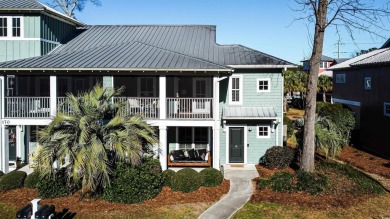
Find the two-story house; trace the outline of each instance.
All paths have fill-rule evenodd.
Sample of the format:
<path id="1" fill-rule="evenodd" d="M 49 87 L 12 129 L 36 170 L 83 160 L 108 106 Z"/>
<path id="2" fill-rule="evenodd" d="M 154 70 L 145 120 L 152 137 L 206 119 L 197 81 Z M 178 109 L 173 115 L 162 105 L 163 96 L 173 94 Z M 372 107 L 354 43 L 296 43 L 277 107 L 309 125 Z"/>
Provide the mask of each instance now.
<path id="1" fill-rule="evenodd" d="M 330 57 L 323 55 L 321 56 L 321 60 L 319 68 L 319 74 L 323 73 L 323 72 L 327 71 L 327 70 L 332 64 L 334 59 Z M 310 59 L 305 59 L 301 61 L 303 65 L 303 69 L 301 70 L 308 72 L 310 71 Z"/>
<path id="2" fill-rule="evenodd" d="M 390 158 L 390 134 L 389 136 L 390 116 L 390 48 L 389 41 L 384 44 L 382 48 L 353 58 L 330 68 L 334 73 L 333 82 L 333 101 L 342 104 L 350 109 L 354 112 L 356 120 L 356 129 L 358 144 L 367 150 L 388 158 Z"/>
<path id="3" fill-rule="evenodd" d="M 158 147 L 159 158 L 163 169 L 168 168 L 170 151 L 178 149 L 208 149 L 211 158 L 210 166 L 217 168 L 224 164 L 236 163 L 245 164 L 256 164 L 269 147 L 282 144 L 283 111 L 283 70 L 294 65 L 279 58 L 239 45 L 219 45 L 216 41 L 216 27 L 211 25 L 96 25 L 77 28 L 74 37 L 67 41 L 59 41 L 59 45 L 49 53 L 36 57 L 0 63 L 2 124 L 1 135 L 1 169 L 7 173 L 10 160 L 15 158 L 11 156 L 11 150 L 25 162 L 29 162 L 29 156 L 37 145 L 37 129 L 50 123 L 57 112 L 71 112 L 70 108 L 64 104 L 66 93 L 71 92 L 75 93 L 85 91 L 91 88 L 98 82 L 107 87 L 126 87 L 125 92 L 114 100 L 125 102 L 127 114 L 141 113 L 148 123 L 156 128 L 160 143 Z M 25 23 L 23 29 L 33 29 L 38 32 L 45 32 L 49 25 L 41 25 L 32 27 Z M 25 14 L 21 12 L 17 15 L 24 19 Z M 74 26 L 81 26 L 79 21 Z M 71 21 L 62 20 L 65 24 Z"/>

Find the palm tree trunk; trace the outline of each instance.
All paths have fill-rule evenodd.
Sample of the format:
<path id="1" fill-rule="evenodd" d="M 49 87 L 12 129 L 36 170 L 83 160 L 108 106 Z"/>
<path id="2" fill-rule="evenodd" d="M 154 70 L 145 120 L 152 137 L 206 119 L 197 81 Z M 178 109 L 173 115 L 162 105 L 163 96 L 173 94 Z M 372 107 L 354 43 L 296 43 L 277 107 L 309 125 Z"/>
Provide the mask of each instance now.
<path id="1" fill-rule="evenodd" d="M 312 54 L 310 61 L 310 66 L 311 66 L 308 80 L 305 113 L 305 124 L 303 140 L 303 149 L 301 161 L 301 170 L 308 172 L 313 172 L 315 169 L 315 130 L 314 132 L 315 124 L 316 98 L 317 90 L 318 76 L 319 68 L 318 68 L 323 50 L 324 33 L 326 22 L 327 9 L 328 5 L 328 0 L 319 0 L 317 7 L 317 11 L 315 14 L 316 22 L 315 27 L 314 42 Z"/>

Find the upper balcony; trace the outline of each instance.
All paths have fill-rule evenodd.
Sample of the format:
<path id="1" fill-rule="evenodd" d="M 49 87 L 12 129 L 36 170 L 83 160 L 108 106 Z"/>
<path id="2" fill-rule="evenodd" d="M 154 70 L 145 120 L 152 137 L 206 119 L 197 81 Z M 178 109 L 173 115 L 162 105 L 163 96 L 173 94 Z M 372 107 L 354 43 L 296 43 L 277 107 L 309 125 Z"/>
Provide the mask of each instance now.
<path id="1" fill-rule="evenodd" d="M 194 120 L 213 119 L 212 77 L 186 77 L 166 76 L 166 98 L 160 100 L 159 89 L 159 82 L 158 77 L 153 76 L 139 77 L 126 77 L 118 76 L 113 78 L 114 87 L 119 87 L 126 86 L 122 96 L 113 98 L 113 102 L 120 102 L 124 103 L 124 113 L 127 115 L 133 115 L 137 114 L 142 115 L 145 119 L 152 120 L 160 119 L 161 115 L 161 110 L 160 106 L 166 106 L 165 115 L 165 119 L 181 120 L 185 119 Z M 18 76 L 7 78 L 7 84 L 5 90 L 5 103 L 4 118 L 10 119 L 31 118 L 29 119 L 50 118 L 52 115 L 51 105 L 55 102 L 57 112 L 71 113 L 72 109 L 70 105 L 66 104 L 66 94 L 71 92 L 75 94 L 89 90 L 97 83 L 103 83 L 103 77 L 65 77 L 57 76 L 56 84 L 57 90 L 55 97 L 57 101 L 52 101 L 50 94 L 50 83 L 49 76 Z"/>

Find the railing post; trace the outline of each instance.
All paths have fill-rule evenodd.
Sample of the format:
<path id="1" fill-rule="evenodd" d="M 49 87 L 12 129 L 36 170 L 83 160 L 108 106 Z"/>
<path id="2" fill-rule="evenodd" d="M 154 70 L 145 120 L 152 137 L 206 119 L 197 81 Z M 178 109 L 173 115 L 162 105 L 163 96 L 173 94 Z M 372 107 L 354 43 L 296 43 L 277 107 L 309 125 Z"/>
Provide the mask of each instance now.
<path id="1" fill-rule="evenodd" d="M 166 119 L 167 114 L 166 93 L 166 76 L 164 75 L 160 75 L 159 78 L 159 95 L 160 107 L 159 118 L 162 119 Z"/>
<path id="2" fill-rule="evenodd" d="M 55 117 L 57 113 L 57 80 L 56 75 L 51 75 L 50 78 L 50 115 L 51 117 Z"/>

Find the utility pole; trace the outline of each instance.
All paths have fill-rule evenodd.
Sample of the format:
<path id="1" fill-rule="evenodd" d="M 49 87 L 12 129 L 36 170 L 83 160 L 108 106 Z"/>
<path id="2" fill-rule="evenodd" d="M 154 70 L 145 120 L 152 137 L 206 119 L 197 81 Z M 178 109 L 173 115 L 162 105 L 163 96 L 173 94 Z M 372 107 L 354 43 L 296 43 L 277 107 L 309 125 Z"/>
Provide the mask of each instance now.
<path id="1" fill-rule="evenodd" d="M 337 52 L 333 52 L 336 53 L 337 53 L 337 57 L 340 58 L 340 53 L 348 53 L 346 52 L 340 52 L 340 45 L 344 45 L 345 44 L 341 43 L 341 40 L 337 40 L 339 41 L 333 45 L 337 45 Z"/>

